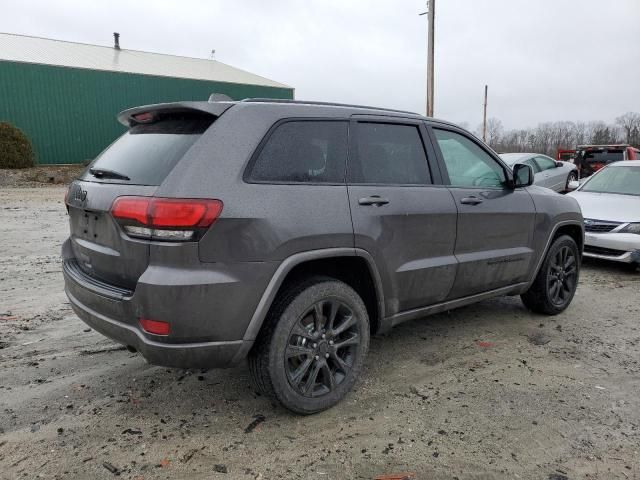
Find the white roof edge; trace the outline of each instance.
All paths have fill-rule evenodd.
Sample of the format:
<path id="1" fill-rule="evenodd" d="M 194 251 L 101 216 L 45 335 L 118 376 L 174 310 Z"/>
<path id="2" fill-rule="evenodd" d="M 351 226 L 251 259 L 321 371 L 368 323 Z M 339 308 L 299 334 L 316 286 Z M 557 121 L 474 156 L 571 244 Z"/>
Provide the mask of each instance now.
<path id="1" fill-rule="evenodd" d="M 0 32 L 0 61 L 54 66 L 165 77 L 253 85 L 278 88 L 293 89 L 293 87 L 215 60 L 123 48 L 119 50 L 109 46 L 99 45 L 20 34 Z M 87 53 L 96 54 L 89 57 Z"/>

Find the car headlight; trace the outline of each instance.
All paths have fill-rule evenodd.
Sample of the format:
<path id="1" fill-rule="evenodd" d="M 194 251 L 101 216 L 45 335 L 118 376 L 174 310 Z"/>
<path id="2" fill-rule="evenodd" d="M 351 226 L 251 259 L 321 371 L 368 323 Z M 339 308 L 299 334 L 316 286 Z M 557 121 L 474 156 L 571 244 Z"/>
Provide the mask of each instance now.
<path id="1" fill-rule="evenodd" d="M 630 223 L 618 232 L 623 233 L 627 233 L 640 234 L 640 222 L 636 222 L 638 223 Z"/>

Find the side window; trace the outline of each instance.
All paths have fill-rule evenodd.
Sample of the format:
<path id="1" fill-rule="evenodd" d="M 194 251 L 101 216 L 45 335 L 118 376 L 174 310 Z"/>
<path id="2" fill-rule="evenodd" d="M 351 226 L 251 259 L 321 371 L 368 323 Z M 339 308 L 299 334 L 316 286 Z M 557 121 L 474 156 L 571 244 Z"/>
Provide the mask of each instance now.
<path id="1" fill-rule="evenodd" d="M 384 184 L 407 185 L 423 185 L 431 183 L 425 150 L 418 127 L 410 125 L 361 122 L 357 124 L 357 158 L 350 160 L 349 171 L 349 182 L 353 184 Z"/>
<path id="2" fill-rule="evenodd" d="M 532 159 L 530 158 L 525 161 L 521 163 L 531 166 L 533 169 L 534 173 L 539 173 L 541 170 L 537 163 Z"/>
<path id="3" fill-rule="evenodd" d="M 289 121 L 279 125 L 270 135 L 252 166 L 248 181 L 288 183 L 344 183 L 348 140 L 348 121 Z"/>
<path id="4" fill-rule="evenodd" d="M 547 170 L 554 168 L 556 168 L 556 164 L 555 161 L 547 157 L 540 156 L 536 156 L 535 159 L 539 166 L 542 171 Z"/>
<path id="5" fill-rule="evenodd" d="M 434 128 L 434 133 L 446 166 L 451 185 L 464 187 L 483 186 L 492 186 L 496 187 L 503 186 L 506 181 L 506 177 L 503 167 L 474 142 L 465 136 L 455 132 Z"/>

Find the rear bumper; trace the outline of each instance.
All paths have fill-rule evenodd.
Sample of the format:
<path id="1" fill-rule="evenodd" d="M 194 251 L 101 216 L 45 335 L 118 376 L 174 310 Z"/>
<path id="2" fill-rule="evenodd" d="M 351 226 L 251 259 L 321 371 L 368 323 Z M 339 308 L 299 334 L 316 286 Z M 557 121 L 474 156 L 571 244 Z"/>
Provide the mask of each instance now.
<path id="1" fill-rule="evenodd" d="M 629 233 L 603 233 L 599 234 L 586 232 L 585 237 L 584 257 L 599 258 L 624 263 L 640 263 L 640 235 Z"/>
<path id="2" fill-rule="evenodd" d="M 226 367 L 238 363 L 244 356 L 240 354 L 249 349 L 251 345 L 245 345 L 242 340 L 234 341 L 190 343 L 180 344 L 160 343 L 145 337 L 145 335 L 139 328 L 105 316 L 92 309 L 83 303 L 71 293 L 72 288 L 68 286 L 64 288 L 74 311 L 84 322 L 95 330 L 109 338 L 128 347 L 134 348 L 150 363 L 156 365 L 179 368 L 199 368 Z"/>
<path id="3" fill-rule="evenodd" d="M 188 264 L 183 267 L 150 265 L 139 279 L 134 292 L 107 284 L 82 272 L 66 241 L 63 247 L 65 291 L 76 314 L 92 328 L 117 342 L 139 351 L 149 363 L 176 368 L 200 368 L 227 367 L 238 363 L 246 356 L 253 342 L 244 338 L 250 321 L 265 288 L 278 265 L 270 262 L 258 262 L 230 264 Z M 140 317 L 170 323 L 170 333 L 166 336 L 155 335 L 142 330 L 139 321 Z"/>

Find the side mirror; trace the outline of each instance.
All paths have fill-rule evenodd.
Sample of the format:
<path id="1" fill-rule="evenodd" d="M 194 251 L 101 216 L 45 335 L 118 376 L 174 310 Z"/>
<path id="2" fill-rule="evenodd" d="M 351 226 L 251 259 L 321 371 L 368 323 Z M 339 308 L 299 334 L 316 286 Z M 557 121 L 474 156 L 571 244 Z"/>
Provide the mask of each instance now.
<path id="1" fill-rule="evenodd" d="M 523 164 L 515 164 L 513 168 L 513 184 L 514 188 L 523 187 L 529 186 L 533 184 L 534 178 L 534 174 L 533 169 L 531 166 Z"/>
<path id="2" fill-rule="evenodd" d="M 563 166 L 563 162 L 559 161 L 556 161 L 556 169 L 557 167 L 561 167 Z"/>
<path id="3" fill-rule="evenodd" d="M 569 191 L 573 191 L 579 188 L 580 184 L 578 180 L 573 180 L 569 182 L 568 181 L 567 190 Z"/>

